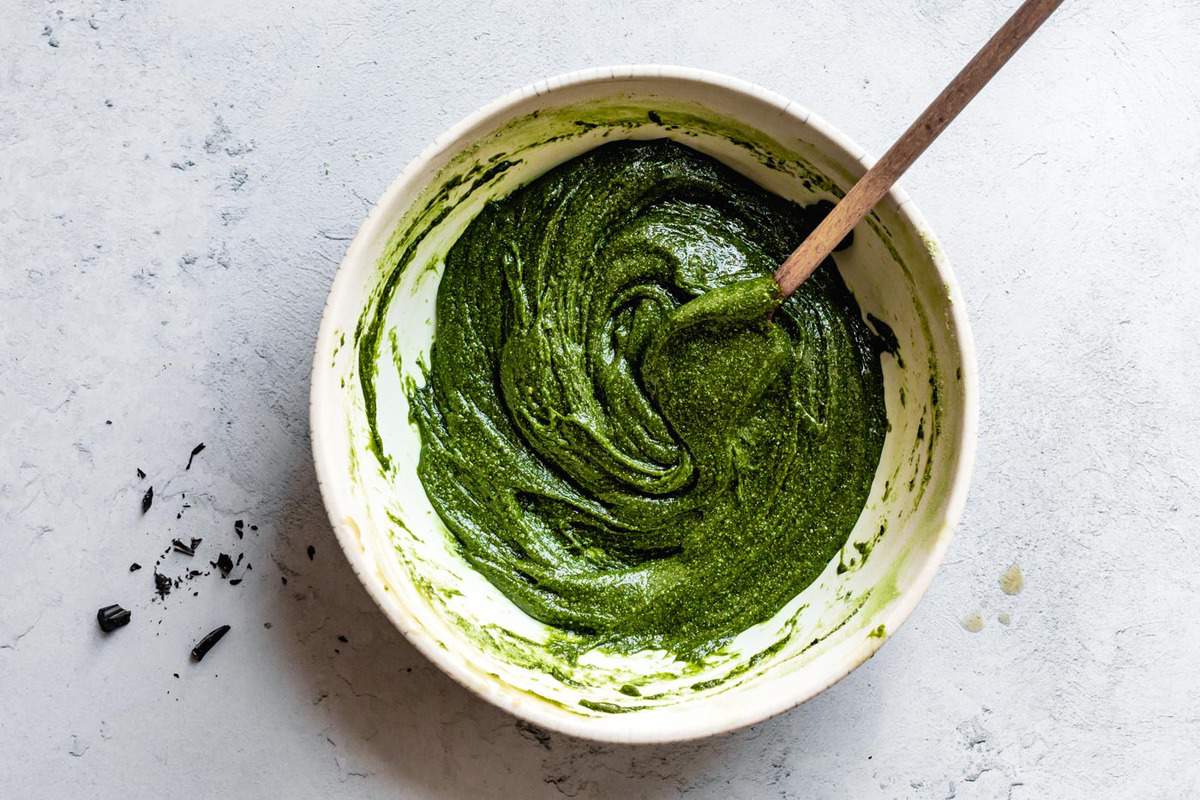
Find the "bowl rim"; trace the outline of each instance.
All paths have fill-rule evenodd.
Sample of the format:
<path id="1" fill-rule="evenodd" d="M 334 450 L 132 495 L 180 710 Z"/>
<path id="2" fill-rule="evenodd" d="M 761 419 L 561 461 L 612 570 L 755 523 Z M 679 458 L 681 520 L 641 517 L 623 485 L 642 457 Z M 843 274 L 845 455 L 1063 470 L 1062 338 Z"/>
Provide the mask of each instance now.
<path id="1" fill-rule="evenodd" d="M 922 566 L 907 589 L 895 600 L 888 614 L 888 637 L 867 639 L 869 643 L 815 681 L 790 681 L 766 699 L 761 696 L 729 713 L 672 718 L 623 726 L 595 725 L 601 718 L 553 713 L 548 705 L 530 702 L 458 662 L 424 630 L 410 610 L 378 580 L 360 550 L 356 531 L 342 521 L 350 518 L 353 507 L 348 493 L 335 491 L 325 473 L 329 470 L 327 423 L 340 408 L 326 408 L 321 376 L 333 368 L 320 355 L 329 352 L 338 333 L 333 312 L 350 285 L 350 273 L 367 254 L 368 242 L 382 226 L 385 240 L 396 220 L 385 218 L 385 210 L 393 207 L 409 182 L 459 137 L 529 98 L 584 84 L 663 79 L 712 86 L 772 105 L 838 145 L 865 170 L 873 163 L 863 149 L 819 115 L 780 94 L 739 78 L 699 68 L 654 64 L 627 64 L 580 69 L 533 82 L 494 99 L 441 133 L 405 166 L 366 215 L 337 269 L 324 306 L 310 376 L 309 422 L 311 445 L 319 491 L 338 542 L 356 576 L 381 611 L 415 648 L 451 678 L 478 696 L 513 715 L 548 729 L 591 740 L 627 744 L 648 744 L 692 740 L 732 731 L 767 719 L 803 703 L 839 681 L 871 657 L 907 619 L 926 592 L 943 560 L 964 509 L 976 455 L 978 414 L 976 355 L 964 300 L 952 270 L 934 233 L 901 185 L 894 185 L 888 194 L 900 214 L 927 244 L 932 264 L 945 287 L 950 304 L 948 320 L 959 347 L 962 372 L 962 420 L 958 459 L 944 505 L 943 523 Z"/>

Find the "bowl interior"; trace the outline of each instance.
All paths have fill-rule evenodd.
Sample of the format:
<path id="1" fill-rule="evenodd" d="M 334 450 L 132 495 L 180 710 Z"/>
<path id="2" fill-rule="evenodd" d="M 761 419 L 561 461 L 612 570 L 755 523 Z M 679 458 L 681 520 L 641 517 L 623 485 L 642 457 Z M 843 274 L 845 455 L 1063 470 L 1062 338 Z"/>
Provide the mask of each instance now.
<path id="1" fill-rule="evenodd" d="M 452 537 L 432 509 L 416 473 L 421 441 L 409 418 L 405 385 L 422 382 L 434 331 L 434 306 L 445 253 L 483 205 L 584 151 L 613 139 L 670 137 L 715 157 L 772 191 L 799 202 L 839 198 L 863 170 L 860 153 L 824 124 L 769 93 L 725 79 L 655 70 L 655 74 L 608 72 L 564 78 L 496 103 L 439 140 L 402 175 L 368 218 L 339 271 L 323 323 L 313 377 L 313 434 L 319 477 L 335 528 L 355 569 L 381 606 L 412 641 L 452 676 L 504 708 L 546 726 L 588 737 L 625 741 L 657 741 L 701 735 L 756 721 L 815 694 L 871 655 L 912 609 L 940 560 L 961 504 L 973 445 L 973 367 L 964 319 L 955 301 L 949 270 L 903 194 L 895 191 L 857 230 L 854 246 L 834 258 L 863 311 L 894 331 L 899 351 L 883 357 L 889 430 L 869 498 L 846 546 L 819 577 L 768 621 L 749 629 L 701 663 L 681 663 L 664 651 L 623 655 L 594 651 L 575 661 L 556 651 L 551 630 L 524 614 L 463 560 Z M 364 397 L 361 375 L 374 373 L 374 395 Z M 377 339 L 370 334 L 376 313 L 383 319 Z"/>

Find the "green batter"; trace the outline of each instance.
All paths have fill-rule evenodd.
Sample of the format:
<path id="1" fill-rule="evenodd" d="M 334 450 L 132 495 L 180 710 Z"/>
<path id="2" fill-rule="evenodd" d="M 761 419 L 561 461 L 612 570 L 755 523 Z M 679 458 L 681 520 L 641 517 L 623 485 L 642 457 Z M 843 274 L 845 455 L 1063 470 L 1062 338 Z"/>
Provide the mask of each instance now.
<path id="1" fill-rule="evenodd" d="M 484 208 L 449 251 L 437 299 L 436 335 L 426 384 L 410 397 L 423 444 L 418 472 L 430 500 L 471 564 L 532 617 L 614 651 L 665 648 L 686 659 L 701 657 L 755 623 L 766 620 L 815 579 L 845 543 L 871 487 L 886 429 L 879 342 L 832 263 L 828 261 L 782 305 L 770 273 L 816 224 L 818 213 L 775 196 L 707 156 L 668 140 L 612 143 L 582 155 Z"/>

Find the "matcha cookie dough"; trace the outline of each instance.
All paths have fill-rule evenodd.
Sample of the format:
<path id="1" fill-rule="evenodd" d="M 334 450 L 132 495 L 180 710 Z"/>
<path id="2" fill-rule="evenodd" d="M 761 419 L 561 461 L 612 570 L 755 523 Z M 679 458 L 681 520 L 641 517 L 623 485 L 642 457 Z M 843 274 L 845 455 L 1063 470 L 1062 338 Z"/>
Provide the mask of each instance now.
<path id="1" fill-rule="evenodd" d="M 685 659 L 702 657 L 750 626 L 766 620 L 815 579 L 845 543 L 866 501 L 887 429 L 878 342 L 831 260 L 783 304 L 770 273 L 819 221 L 820 211 L 783 200 L 705 155 L 668 140 L 610 143 L 577 157 L 483 209 L 449 251 L 437 298 L 435 338 L 426 383 L 409 396 L 422 444 L 418 473 L 430 500 L 471 564 L 531 617 L 578 636 L 584 644 L 622 651 L 663 648 Z"/>

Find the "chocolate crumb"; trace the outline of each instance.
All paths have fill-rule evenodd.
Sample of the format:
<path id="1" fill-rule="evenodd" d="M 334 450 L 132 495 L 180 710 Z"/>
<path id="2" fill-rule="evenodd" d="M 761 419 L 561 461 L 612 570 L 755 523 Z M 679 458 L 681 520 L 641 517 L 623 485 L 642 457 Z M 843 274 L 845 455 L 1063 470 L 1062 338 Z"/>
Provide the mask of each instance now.
<path id="1" fill-rule="evenodd" d="M 129 572 L 133 572 L 137 571 L 141 569 L 141 565 L 136 562 L 132 562 L 129 567 Z"/>
<path id="2" fill-rule="evenodd" d="M 244 579 L 238 578 L 237 579 L 233 579 L 229 580 L 229 585 L 234 586 L 239 585 L 242 581 Z"/>
<path id="3" fill-rule="evenodd" d="M 230 625 L 222 625 L 210 632 L 199 641 L 194 647 L 191 652 L 191 656 L 193 660 L 198 662 L 202 660 L 205 656 L 224 636 L 230 629 Z"/>
<path id="4" fill-rule="evenodd" d="M 243 538 L 243 520 L 239 520 L 234 521 L 234 526 L 235 532 L 238 538 L 241 539 Z"/>
<path id="5" fill-rule="evenodd" d="M 127 625 L 131 619 L 131 612 L 115 604 L 100 608 L 97 613 L 97 619 L 100 629 L 106 633 L 112 632 L 118 628 Z"/>
<path id="6" fill-rule="evenodd" d="M 172 673 L 174 677 L 174 678 L 179 679 L 180 677 L 179 673 Z"/>
<path id="7" fill-rule="evenodd" d="M 316 550 L 312 544 L 307 547 L 307 554 L 310 561 L 314 560 Z"/>
<path id="8" fill-rule="evenodd" d="M 205 445 L 203 442 L 192 448 L 185 470 L 190 470 L 194 457 L 205 449 Z"/>
<path id="9" fill-rule="evenodd" d="M 282 584 L 286 586 L 288 584 L 288 580 L 286 576 L 281 576 L 281 578 Z"/>
<path id="10" fill-rule="evenodd" d="M 160 598 L 164 598 L 171 593 L 172 586 L 172 582 L 169 577 L 156 571 L 154 574 L 154 579 L 156 592 Z"/>
<path id="11" fill-rule="evenodd" d="M 145 479 L 146 475 L 146 474 L 141 468 L 137 468 L 136 471 L 137 475 L 139 479 Z"/>
<path id="12" fill-rule="evenodd" d="M 244 557 L 244 553 L 239 553 L 239 554 L 236 560 L 235 565 L 240 565 Z"/>
<path id="13" fill-rule="evenodd" d="M 342 642 L 343 643 L 348 643 L 348 639 L 346 636 L 342 635 L 338 635 L 337 637 L 338 641 Z"/>
<path id="14" fill-rule="evenodd" d="M 264 628 L 266 629 L 270 629 L 273 627 L 271 622 L 265 622 L 264 624 Z"/>
<path id="15" fill-rule="evenodd" d="M 111 419 L 107 420 L 105 422 L 106 425 L 111 425 L 113 424 Z"/>
<path id="16" fill-rule="evenodd" d="M 143 515 L 151 508 L 153 500 L 153 485 L 147 489 L 147 490 L 142 499 L 141 506 Z"/>
<path id="17" fill-rule="evenodd" d="M 258 529 L 259 529 L 257 525 L 251 525 L 250 528 L 251 531 L 258 531 Z"/>

